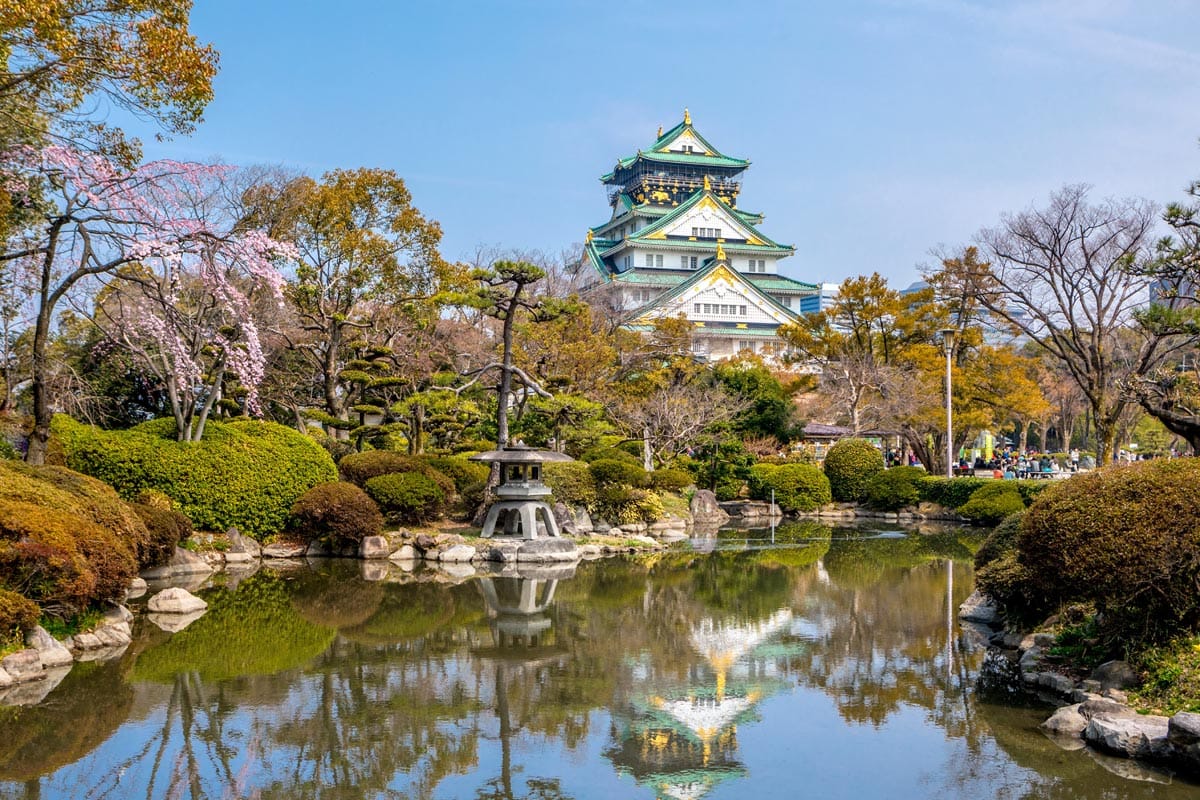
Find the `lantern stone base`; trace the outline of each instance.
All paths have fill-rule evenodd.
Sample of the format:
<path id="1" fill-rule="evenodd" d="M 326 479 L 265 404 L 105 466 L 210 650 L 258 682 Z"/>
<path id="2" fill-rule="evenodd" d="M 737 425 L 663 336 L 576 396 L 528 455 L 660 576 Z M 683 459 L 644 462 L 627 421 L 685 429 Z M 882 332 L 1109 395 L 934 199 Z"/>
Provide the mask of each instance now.
<path id="1" fill-rule="evenodd" d="M 545 535 L 558 538 L 560 534 L 557 522 L 549 505 L 537 500 L 524 500 L 500 500 L 493 504 L 488 511 L 480 534 L 482 538 L 490 538 L 494 536 L 517 537 L 527 540 L 537 539 L 539 535 L 539 521 L 544 527 Z"/>

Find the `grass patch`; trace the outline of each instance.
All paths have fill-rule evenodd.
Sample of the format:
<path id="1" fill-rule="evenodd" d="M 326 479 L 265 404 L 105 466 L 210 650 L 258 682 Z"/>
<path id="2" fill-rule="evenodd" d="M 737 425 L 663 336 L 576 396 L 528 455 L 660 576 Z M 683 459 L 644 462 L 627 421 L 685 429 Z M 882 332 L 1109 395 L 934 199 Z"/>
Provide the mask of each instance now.
<path id="1" fill-rule="evenodd" d="M 1131 704 L 1140 711 L 1168 715 L 1181 711 L 1200 712 L 1200 636 L 1194 635 L 1177 639 L 1169 644 L 1144 650 L 1132 658 L 1133 667 L 1144 677 L 1144 683 L 1140 688 L 1129 693 Z"/>
<path id="2" fill-rule="evenodd" d="M 103 616 L 103 612 L 94 608 L 89 608 L 75 615 L 65 618 L 43 615 L 39 621 L 40 626 L 57 639 L 61 639 L 92 629 L 99 623 Z"/>

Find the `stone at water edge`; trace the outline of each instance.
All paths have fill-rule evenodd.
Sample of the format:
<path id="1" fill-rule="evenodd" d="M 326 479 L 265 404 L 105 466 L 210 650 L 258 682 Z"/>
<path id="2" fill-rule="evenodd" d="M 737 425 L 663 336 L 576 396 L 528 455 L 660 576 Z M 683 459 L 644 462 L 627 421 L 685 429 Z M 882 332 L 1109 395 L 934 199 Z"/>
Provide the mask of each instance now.
<path id="1" fill-rule="evenodd" d="M 173 574 L 206 574 L 212 572 L 212 568 L 204 557 L 177 546 L 168 564 Z"/>
<path id="2" fill-rule="evenodd" d="M 438 562 L 449 563 L 464 563 L 469 562 L 476 557 L 477 553 L 476 549 L 469 545 L 463 544 L 459 544 L 448 548 L 440 553 L 438 557 Z"/>
<path id="3" fill-rule="evenodd" d="M 242 553 L 246 553 L 255 558 L 260 557 L 261 553 L 261 547 L 257 541 L 250 537 L 247 537 L 241 534 L 236 527 L 232 527 L 227 530 L 226 534 L 231 543 L 230 552 Z"/>
<path id="4" fill-rule="evenodd" d="M 1057 736 L 1080 738 L 1088 724 L 1088 720 L 1080 712 L 1080 704 L 1076 704 L 1058 708 L 1051 717 L 1041 724 L 1042 729 Z"/>
<path id="5" fill-rule="evenodd" d="M 360 544 L 358 554 L 360 558 L 369 560 L 380 559 L 387 559 L 390 555 L 390 546 L 386 538 L 379 535 L 364 537 Z"/>
<path id="6" fill-rule="evenodd" d="M 550 562 L 573 561 L 579 560 L 579 550 L 573 541 L 558 537 L 548 537 L 540 539 L 525 541 L 521 543 L 516 553 L 516 561 L 523 562 L 541 563 Z"/>
<path id="7" fill-rule="evenodd" d="M 1114 689 L 1122 690 L 1137 687 L 1140 682 L 1137 674 L 1127 661 L 1119 660 L 1112 660 L 1099 665 L 1090 676 L 1093 680 L 1099 681 L 1101 685 L 1101 690 Z"/>
<path id="8" fill-rule="evenodd" d="M 423 533 L 416 536 L 413 543 L 417 549 L 423 552 L 426 552 L 437 547 L 437 542 L 432 536 Z"/>
<path id="9" fill-rule="evenodd" d="M 176 587 L 172 587 L 164 590 L 153 596 L 148 603 L 148 607 L 151 612 L 171 614 L 187 614 L 207 608 L 207 603 L 184 589 Z"/>
<path id="10" fill-rule="evenodd" d="M 15 679 L 10 676 L 4 668 L 0 668 L 0 690 L 5 689 L 15 684 Z"/>
<path id="11" fill-rule="evenodd" d="M 293 558 L 302 558 L 305 554 L 307 550 L 307 545 L 298 543 L 275 543 L 262 548 L 261 553 L 264 558 L 286 559 Z"/>
<path id="12" fill-rule="evenodd" d="M 390 554 L 389 559 L 393 561 L 415 561 L 418 557 L 417 550 L 412 545 L 406 544 L 400 547 L 394 552 Z"/>
<path id="13" fill-rule="evenodd" d="M 43 668 L 39 652 L 34 649 L 25 649 L 12 654 L 0 660 L 0 669 L 2 669 L 17 682 L 42 678 Z"/>
<path id="14" fill-rule="evenodd" d="M 36 626 L 26 634 L 26 644 L 38 652 L 43 669 L 70 664 L 74 659 L 69 649 L 56 639 L 40 626 Z"/>
<path id="15" fill-rule="evenodd" d="M 140 597 L 146 593 L 148 587 L 145 579 L 139 576 L 132 579 L 127 589 L 126 594 L 126 599 L 132 599 Z"/>
<path id="16" fill-rule="evenodd" d="M 1188 768 L 1193 775 L 1200 775 L 1200 714 L 1191 712 L 1179 712 L 1170 718 L 1168 726 L 1168 741 L 1177 758 Z"/>
<path id="17" fill-rule="evenodd" d="M 1124 713 L 1116 714 L 1103 713 L 1092 716 L 1083 735 L 1087 742 L 1104 751 L 1133 758 L 1161 758 L 1169 755 L 1170 747 L 1168 742 L 1169 722 L 1167 717 L 1137 714 L 1127 709 Z"/>
<path id="18" fill-rule="evenodd" d="M 975 591 L 960 605 L 959 612 L 960 619 L 992 626 L 1000 622 L 999 613 L 995 605 L 979 592 Z"/>
<path id="19" fill-rule="evenodd" d="M 710 523 L 715 522 L 719 524 L 726 522 L 731 518 L 720 506 L 712 490 L 698 489 L 692 499 L 689 507 L 696 523 Z"/>

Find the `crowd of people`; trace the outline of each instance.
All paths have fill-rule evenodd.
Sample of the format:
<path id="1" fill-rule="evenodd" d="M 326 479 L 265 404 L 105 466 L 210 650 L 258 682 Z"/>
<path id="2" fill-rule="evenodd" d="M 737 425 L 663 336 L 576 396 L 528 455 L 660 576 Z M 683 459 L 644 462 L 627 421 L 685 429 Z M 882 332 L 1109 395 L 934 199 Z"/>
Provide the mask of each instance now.
<path id="1" fill-rule="evenodd" d="M 1018 452 L 1009 446 L 1002 451 L 996 452 L 991 459 L 986 460 L 981 456 L 977 456 L 972 464 L 965 456 L 958 463 L 959 473 L 973 472 L 977 474 L 990 470 L 994 478 L 1013 479 L 1024 479 L 1050 476 L 1054 477 L 1067 473 L 1072 473 L 1095 466 L 1090 457 L 1081 458 L 1079 449 L 1073 448 L 1064 460 L 1060 460 L 1047 453 L 1039 453 L 1038 451 Z"/>

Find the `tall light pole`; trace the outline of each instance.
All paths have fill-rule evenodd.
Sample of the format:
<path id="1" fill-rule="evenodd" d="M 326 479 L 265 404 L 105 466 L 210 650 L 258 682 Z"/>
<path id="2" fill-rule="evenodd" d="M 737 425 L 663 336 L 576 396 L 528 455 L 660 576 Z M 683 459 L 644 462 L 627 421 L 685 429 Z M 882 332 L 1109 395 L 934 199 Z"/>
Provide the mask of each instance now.
<path id="1" fill-rule="evenodd" d="M 956 332 L 955 328 L 946 328 L 939 331 L 941 335 L 946 356 L 945 394 L 946 416 L 946 440 L 947 460 L 946 471 L 947 477 L 953 478 L 953 467 L 954 461 L 953 452 L 952 419 L 952 359 L 954 339 Z"/>

